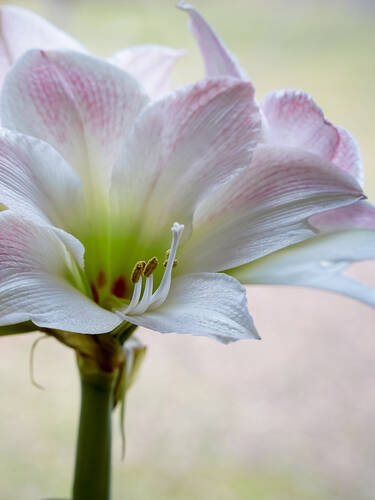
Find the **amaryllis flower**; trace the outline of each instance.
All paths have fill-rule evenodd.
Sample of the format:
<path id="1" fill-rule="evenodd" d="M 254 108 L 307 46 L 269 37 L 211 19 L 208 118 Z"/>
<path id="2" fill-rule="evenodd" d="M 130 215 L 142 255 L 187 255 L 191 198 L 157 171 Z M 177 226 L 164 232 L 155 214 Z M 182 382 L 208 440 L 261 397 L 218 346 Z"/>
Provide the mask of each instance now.
<path id="1" fill-rule="evenodd" d="M 349 206 L 364 198 L 361 187 L 354 177 L 314 154 L 301 150 L 286 154 L 284 149 L 259 143 L 262 139 L 262 118 L 250 83 L 226 76 L 209 78 L 179 89 L 152 103 L 133 77 L 103 60 L 77 52 L 31 50 L 19 59 L 6 77 L 1 98 L 1 114 L 4 127 L 0 139 L 0 201 L 7 210 L 0 212 L 0 325 L 31 321 L 36 327 L 83 333 L 101 333 L 135 324 L 158 331 L 207 335 L 225 341 L 258 336 L 246 304 L 245 290 L 235 278 L 223 272 L 243 265 L 314 236 L 317 231 L 307 223 L 310 218 L 328 210 Z"/>
<path id="2" fill-rule="evenodd" d="M 15 6 L 1 6 L 0 11 L 0 87 L 8 70 L 23 53 L 30 49 L 42 49 L 46 50 L 67 49 L 87 53 L 89 52 L 82 44 L 38 15 L 26 9 Z M 141 82 L 150 97 L 154 98 L 162 95 L 169 88 L 169 74 L 178 59 L 185 52 L 160 45 L 140 45 L 123 49 L 108 58 L 109 62 L 129 72 Z"/>
<path id="3" fill-rule="evenodd" d="M 250 264 L 233 269 L 229 272 L 246 284 L 280 284 L 306 286 L 334 291 L 357 299 L 375 307 L 375 291 L 343 274 L 343 270 L 354 262 L 375 259 L 375 206 L 366 200 L 360 200 L 355 203 L 310 217 L 308 223 L 311 229 L 317 231 L 315 236 L 302 242 L 265 254 L 252 252 Z M 269 93 L 258 103 L 262 117 L 262 129 L 261 138 L 253 156 L 252 163 L 241 176 L 229 182 L 204 200 L 196 219 L 216 217 L 216 199 L 228 205 L 236 203 L 240 192 L 245 192 L 259 161 L 271 163 L 283 161 L 290 164 L 306 161 L 311 165 L 324 165 L 333 170 L 346 172 L 363 187 L 364 178 L 359 147 L 348 131 L 327 121 L 322 111 L 307 93 L 295 90 L 277 90 Z M 190 14 L 190 27 L 200 47 L 208 77 L 228 76 L 245 81 L 249 80 L 235 58 L 197 10 L 182 1 L 178 6 Z"/>

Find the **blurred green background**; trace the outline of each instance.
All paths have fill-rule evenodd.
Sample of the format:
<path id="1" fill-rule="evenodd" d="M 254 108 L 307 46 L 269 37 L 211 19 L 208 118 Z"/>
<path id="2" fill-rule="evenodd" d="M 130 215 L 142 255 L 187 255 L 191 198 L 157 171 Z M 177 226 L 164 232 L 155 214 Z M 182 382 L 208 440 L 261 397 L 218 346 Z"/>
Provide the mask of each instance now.
<path id="1" fill-rule="evenodd" d="M 210 500 L 374 500 L 375 439 L 373 429 L 375 414 L 375 313 L 369 308 L 332 294 L 276 287 L 251 287 L 248 292 L 249 306 L 264 341 L 244 342 L 227 347 L 206 339 L 141 332 L 140 336 L 150 348 L 138 382 L 129 395 L 127 409 L 127 462 L 120 461 L 120 438 L 115 414 L 114 447 L 114 500 L 187 500 L 192 498 Z M 375 200 L 375 122 L 375 7 L 374 2 L 346 1 L 207 0 L 194 2 L 240 60 L 256 86 L 258 99 L 271 89 L 291 87 L 310 91 L 330 120 L 351 130 L 362 148 L 369 197 Z M 42 342 L 36 353 L 36 377 L 46 390 L 40 392 L 31 385 L 28 373 L 30 348 L 37 334 L 1 339 L 0 383 L 0 500 L 34 500 L 69 496 L 78 409 L 78 381 L 72 353 L 51 339 Z M 96 54 L 105 56 L 125 46 L 143 43 L 158 43 L 189 50 L 176 67 L 173 85 L 193 81 L 204 74 L 197 47 L 186 26 L 186 15 L 174 8 L 174 1 L 51 1 L 20 1 L 16 4 L 35 10 L 80 40 Z M 357 265 L 353 273 L 375 286 L 374 264 Z"/>

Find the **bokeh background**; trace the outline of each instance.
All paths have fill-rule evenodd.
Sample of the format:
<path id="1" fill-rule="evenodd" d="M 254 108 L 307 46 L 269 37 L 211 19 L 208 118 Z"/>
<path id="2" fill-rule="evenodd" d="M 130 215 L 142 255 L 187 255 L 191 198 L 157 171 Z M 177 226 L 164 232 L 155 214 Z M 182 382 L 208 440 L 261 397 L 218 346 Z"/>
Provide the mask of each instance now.
<path id="1" fill-rule="evenodd" d="M 249 307 L 263 338 L 261 342 L 245 341 L 226 347 L 208 339 L 140 332 L 141 339 L 148 345 L 148 354 L 136 386 L 129 393 L 127 404 L 127 461 L 122 464 L 117 414 L 114 421 L 114 500 L 243 500 L 373 500 L 375 488 L 375 327 L 375 312 L 351 300 L 328 293 L 282 287 L 248 287 Z M 363 152 L 369 198 L 375 199 L 375 28 L 375 1 L 234 0 L 198 1 L 194 3 L 206 16 L 241 62 L 256 85 L 258 98 L 271 89 L 290 87 L 304 89 L 313 95 L 331 121 L 349 128 L 358 140 Z M 0 496 L 1 500 L 38 500 L 42 498 L 69 498 L 79 400 L 78 382 L 73 353 L 50 339 L 41 342 L 35 356 L 36 378 L 46 388 L 42 392 L 31 385 L 29 375 L 29 353 L 36 334 L 1 338 L 0 377 Z M 174 1 L 88 1 L 17 1 L 19 5 L 33 9 L 79 39 L 98 55 L 107 55 L 124 46 L 142 43 L 158 43 L 187 49 L 187 55 L 177 64 L 173 82 L 175 86 L 198 79 L 204 74 L 199 54 L 188 28 L 185 14 L 175 9 Z M 375 264 L 367 263 L 355 266 L 353 273 L 375 287 Z"/>

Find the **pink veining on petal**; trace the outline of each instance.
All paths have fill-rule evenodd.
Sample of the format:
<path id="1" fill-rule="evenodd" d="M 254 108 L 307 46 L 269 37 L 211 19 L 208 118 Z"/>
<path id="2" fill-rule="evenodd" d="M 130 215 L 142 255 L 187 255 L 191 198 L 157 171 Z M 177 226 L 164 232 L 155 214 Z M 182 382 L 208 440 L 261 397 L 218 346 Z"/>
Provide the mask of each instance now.
<path id="1" fill-rule="evenodd" d="M 294 90 L 285 90 L 281 91 L 275 91 L 267 94 L 261 103 L 261 107 L 266 119 L 266 142 L 303 149 L 309 152 L 317 154 L 324 159 L 330 161 L 334 155 L 340 139 L 337 129 L 331 123 L 326 120 L 322 111 L 307 93 Z"/>
<path id="2" fill-rule="evenodd" d="M 178 131 L 178 135 L 175 135 L 176 130 L 170 130 L 172 136 L 174 136 L 170 143 L 172 149 L 171 153 L 177 148 L 180 142 L 184 140 L 187 130 L 190 134 L 195 120 L 197 124 L 202 121 L 201 113 L 205 111 L 210 101 L 215 102 L 215 99 L 227 100 L 227 107 L 223 101 L 222 108 L 222 113 L 227 114 L 231 109 L 234 96 L 237 100 L 242 94 L 243 99 L 252 99 L 254 95 L 254 90 L 250 83 L 239 83 L 234 88 L 232 80 L 222 80 L 212 80 L 208 86 L 205 81 L 195 85 L 193 91 L 185 95 L 184 100 L 176 100 L 169 109 L 170 117 L 171 121 L 179 124 Z M 228 122 L 228 126 L 223 124 L 220 135 L 216 136 L 218 148 L 223 140 L 229 147 L 239 141 L 235 131 L 241 132 L 242 127 L 253 126 L 253 115 L 257 111 L 255 107 L 254 111 L 242 115 L 242 119 L 247 119 L 247 121 L 239 121 L 236 128 L 233 128 L 233 124 Z M 207 115 L 206 119 L 211 118 Z"/>
<path id="3" fill-rule="evenodd" d="M 227 185 L 213 195 L 213 200 L 208 200 L 204 204 L 205 209 L 201 211 L 202 220 L 214 220 L 229 213 L 246 209 L 250 213 L 255 212 L 262 204 L 266 203 L 271 205 L 282 198 L 284 203 L 298 203 L 299 197 L 303 198 L 307 192 L 311 197 L 327 193 L 348 194 L 357 197 L 361 197 L 361 190 L 349 176 L 339 172 L 331 171 L 329 162 L 324 161 L 312 154 L 299 150 L 267 145 L 260 145 L 256 150 L 251 165 L 237 176 Z M 215 198 L 219 198 L 215 204 Z"/>
<path id="4" fill-rule="evenodd" d="M 67 136 L 67 131 L 65 126 L 61 126 L 62 121 L 64 125 L 68 117 L 69 107 L 70 103 L 68 98 L 60 87 L 60 81 L 58 76 L 52 68 L 44 51 L 40 51 L 40 57 L 35 53 L 36 56 L 30 69 L 28 90 L 28 96 L 38 111 L 45 127 L 49 128 L 50 132 L 58 142 L 65 143 Z M 24 89 L 24 81 L 19 81 L 20 86 L 19 89 L 21 93 Z"/>
<path id="5" fill-rule="evenodd" d="M 79 42 L 36 14 L 26 9 L 15 6 L 2 6 L 0 9 L 0 85 L 1 85 L 6 73 L 11 65 L 26 51 L 34 48 L 45 49 L 67 49 L 76 50 L 80 52 L 88 52 Z"/>
<path id="6" fill-rule="evenodd" d="M 375 229 L 375 205 L 365 200 L 363 200 L 346 207 L 341 207 L 334 210 L 313 216 L 309 221 L 311 224 L 322 232 L 340 231 L 354 229 Z"/>
<path id="7" fill-rule="evenodd" d="M 363 187 L 363 173 L 360 150 L 356 142 L 349 132 L 343 128 L 335 126 L 326 119 L 322 111 L 308 94 L 294 90 L 285 90 L 268 93 L 261 103 L 261 108 L 264 114 L 265 122 L 265 140 L 270 143 L 299 148 L 318 155 L 323 159 L 330 161 L 335 165 L 352 175 Z"/>
<path id="8" fill-rule="evenodd" d="M 9 73 L 4 85 L 2 100 L 3 108 L 3 122 L 5 126 L 39 138 L 49 143 L 59 151 L 69 163 L 85 177 L 90 176 L 92 169 L 101 173 L 108 179 L 114 162 L 137 115 L 148 99 L 133 77 L 101 59 L 75 52 L 41 51 L 29 51 Z"/>
<path id="9" fill-rule="evenodd" d="M 33 267 L 32 259 L 27 260 L 22 258 L 26 250 L 31 255 L 33 254 L 32 247 L 28 248 L 29 242 L 32 238 L 32 232 L 29 232 L 25 225 L 15 219 L 12 225 L 8 227 L 4 224 L 0 233 L 0 281 L 3 274 L 7 275 L 12 272 L 13 267 L 19 272 L 29 272 Z M 6 263 L 6 269 L 1 269 L 1 264 L 5 261 Z M 20 245 L 20 240 L 22 241 L 22 245 Z"/>
<path id="10" fill-rule="evenodd" d="M 362 166 L 362 161 L 360 149 L 356 141 L 350 133 L 345 129 L 341 127 L 337 127 L 340 139 L 332 158 L 332 163 L 346 171 L 350 174 L 354 176 L 361 186 L 363 186 L 364 180 L 364 174 Z"/>
<path id="11" fill-rule="evenodd" d="M 213 79 L 206 79 L 179 89 L 160 100 L 150 103 L 141 113 L 113 172 L 111 198 L 116 201 L 116 206 L 128 206 L 131 199 L 138 203 L 148 231 L 153 235 L 161 225 L 170 226 L 176 220 L 190 228 L 192 214 L 198 202 L 209 192 L 215 189 L 250 164 L 253 152 L 258 143 L 261 130 L 259 110 L 254 100 L 254 92 L 250 83 L 222 77 Z"/>

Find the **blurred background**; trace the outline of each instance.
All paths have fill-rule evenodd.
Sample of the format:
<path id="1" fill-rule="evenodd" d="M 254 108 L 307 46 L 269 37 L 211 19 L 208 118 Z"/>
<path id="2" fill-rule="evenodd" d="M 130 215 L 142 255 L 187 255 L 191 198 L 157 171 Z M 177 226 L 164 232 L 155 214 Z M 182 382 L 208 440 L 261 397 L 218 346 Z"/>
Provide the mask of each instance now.
<path id="1" fill-rule="evenodd" d="M 375 432 L 375 311 L 351 300 L 328 293 L 282 287 L 248 287 L 249 306 L 263 341 L 245 341 L 226 347 L 205 338 L 139 332 L 149 351 L 136 386 L 129 392 L 127 404 L 127 461 L 122 464 L 117 414 L 114 420 L 114 500 L 243 500 L 374 500 Z M 274 88 L 294 87 L 310 92 L 332 122 L 348 128 L 357 139 L 363 152 L 369 198 L 375 200 L 375 57 L 375 0 L 359 1 L 196 0 L 197 6 L 240 60 L 256 86 L 258 98 Z M 36 380 L 46 388 L 42 392 L 31 385 L 29 374 L 29 352 L 37 334 L 1 338 L 0 385 L 0 498 L 6 500 L 37 500 L 41 498 L 68 498 L 72 476 L 79 395 L 77 374 L 72 352 L 50 339 L 40 343 L 35 356 Z M 174 8 L 175 1 L 75 1 L 20 1 L 16 3 L 39 13 L 80 40 L 96 54 L 105 56 L 127 45 L 155 42 L 189 50 L 177 66 L 173 83 L 179 85 L 202 77 L 203 70 L 198 51 L 188 29 L 186 15 Z M 354 267 L 353 274 L 375 287 L 375 264 L 365 263 Z"/>

